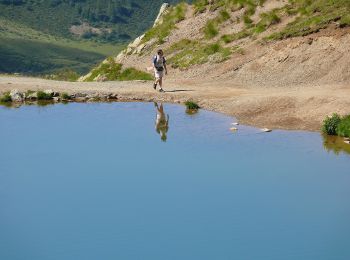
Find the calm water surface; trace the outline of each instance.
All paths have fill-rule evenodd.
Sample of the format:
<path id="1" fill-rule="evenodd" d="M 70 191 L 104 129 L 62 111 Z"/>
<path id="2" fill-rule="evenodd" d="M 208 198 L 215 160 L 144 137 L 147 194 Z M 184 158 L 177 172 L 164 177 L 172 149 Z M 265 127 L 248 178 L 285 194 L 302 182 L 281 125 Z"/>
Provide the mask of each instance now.
<path id="1" fill-rule="evenodd" d="M 8 260 L 147 259 L 173 259 L 304 260 L 350 260 L 350 154 L 324 149 L 323 140 L 319 133 L 291 131 L 275 131 L 271 133 L 260 133 L 257 129 L 241 126 L 235 134 L 229 131 L 232 118 L 211 112 L 201 111 L 195 115 L 187 115 L 183 106 L 164 104 L 164 112 L 169 115 L 168 127 L 165 118 L 157 117 L 154 103 L 112 103 L 108 104 L 61 104 L 47 107 L 25 106 L 18 109 L 0 108 L 0 134 L 1 140 L 0 161 L 0 259 Z"/>

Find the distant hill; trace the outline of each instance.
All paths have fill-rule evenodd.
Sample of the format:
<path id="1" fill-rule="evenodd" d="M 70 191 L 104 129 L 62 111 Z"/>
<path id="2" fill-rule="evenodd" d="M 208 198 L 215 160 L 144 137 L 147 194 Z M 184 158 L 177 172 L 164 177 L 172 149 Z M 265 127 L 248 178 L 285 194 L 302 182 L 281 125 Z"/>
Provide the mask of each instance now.
<path id="1" fill-rule="evenodd" d="M 1 61 L 0 72 L 18 72 L 26 74 L 47 74 L 63 68 L 70 68 L 82 73 L 86 72 L 89 68 L 106 57 L 117 53 L 123 45 L 147 29 L 153 22 L 164 0 L 44 0 L 0 0 L 0 55 Z M 180 0 L 169 0 L 168 3 L 176 3 Z"/>

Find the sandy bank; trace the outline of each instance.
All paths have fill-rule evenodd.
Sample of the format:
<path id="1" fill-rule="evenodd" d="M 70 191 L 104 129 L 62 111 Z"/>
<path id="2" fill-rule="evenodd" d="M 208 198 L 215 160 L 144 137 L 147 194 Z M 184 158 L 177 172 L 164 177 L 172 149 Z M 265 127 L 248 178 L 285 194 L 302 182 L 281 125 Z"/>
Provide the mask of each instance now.
<path id="1" fill-rule="evenodd" d="M 269 87 L 239 86 L 227 81 L 217 84 L 213 82 L 185 81 L 165 80 L 165 94 L 154 91 L 150 82 L 88 82 L 69 82 L 53 81 L 35 78 L 0 76 L 0 93 L 14 89 L 22 91 L 51 89 L 55 91 L 72 94 L 80 92 L 89 93 L 93 92 L 118 94 L 120 100 L 158 101 L 180 103 L 190 99 L 197 102 L 205 109 L 223 113 L 236 117 L 241 123 L 261 127 L 265 127 L 277 129 L 319 130 L 324 117 L 334 112 L 342 114 L 350 114 L 350 85 L 295 86 L 286 88 L 276 87 Z"/>

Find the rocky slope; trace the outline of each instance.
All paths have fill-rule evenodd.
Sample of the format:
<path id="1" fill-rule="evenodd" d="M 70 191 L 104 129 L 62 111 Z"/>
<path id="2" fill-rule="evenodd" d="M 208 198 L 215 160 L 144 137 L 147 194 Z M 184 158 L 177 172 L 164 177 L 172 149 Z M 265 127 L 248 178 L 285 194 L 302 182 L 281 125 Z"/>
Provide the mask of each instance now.
<path id="1" fill-rule="evenodd" d="M 152 56 L 158 48 L 164 49 L 172 70 L 169 77 L 174 79 L 178 78 L 203 82 L 213 81 L 220 85 L 220 81 L 231 82 L 245 87 L 256 86 L 268 86 L 285 87 L 299 85 L 350 84 L 350 28 L 350 3 L 344 0 L 330 1 L 324 0 L 308 1 L 304 0 L 228 1 L 219 0 L 205 1 L 198 0 L 193 5 L 181 4 L 174 7 L 164 6 L 154 27 L 133 42 L 114 59 L 116 63 L 120 63 L 127 67 L 133 67 L 145 71 L 150 70 Z"/>

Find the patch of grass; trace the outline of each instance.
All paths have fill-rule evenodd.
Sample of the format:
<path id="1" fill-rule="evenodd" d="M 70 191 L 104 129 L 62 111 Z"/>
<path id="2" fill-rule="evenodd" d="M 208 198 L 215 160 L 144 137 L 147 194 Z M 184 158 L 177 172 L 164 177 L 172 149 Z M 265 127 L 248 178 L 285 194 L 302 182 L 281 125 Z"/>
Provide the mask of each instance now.
<path id="1" fill-rule="evenodd" d="M 116 81 L 139 80 L 152 80 L 153 78 L 151 75 L 145 72 L 140 71 L 133 68 L 126 68 L 124 71 L 121 64 L 115 62 L 114 58 L 110 58 L 106 61 L 108 62 L 103 63 L 94 69 L 92 71 L 90 77 L 89 77 L 84 81 L 93 81 L 96 77 L 100 75 L 101 76 L 106 77 L 107 80 L 112 81 Z"/>
<path id="2" fill-rule="evenodd" d="M 252 35 L 254 33 L 250 30 L 246 30 L 246 29 L 234 34 L 223 35 L 221 38 L 225 43 L 230 43 L 237 40 L 241 39 L 246 38 Z"/>
<path id="3" fill-rule="evenodd" d="M 253 31 L 253 32 L 258 34 L 265 31 L 266 29 L 272 25 L 277 24 L 281 21 L 281 20 L 277 13 L 277 12 L 281 10 L 276 9 L 269 12 L 263 13 L 260 16 L 260 21 L 254 26 Z"/>
<path id="4" fill-rule="evenodd" d="M 9 92 L 7 92 L 3 94 L 0 98 L 0 102 L 3 103 L 11 102 L 12 100 Z"/>
<path id="5" fill-rule="evenodd" d="M 185 105 L 188 110 L 196 110 L 200 109 L 200 106 L 196 103 L 193 101 L 189 100 L 185 102 Z"/>
<path id="6" fill-rule="evenodd" d="M 340 20 L 339 22 L 341 27 L 345 27 L 350 26 L 350 14 L 346 15 L 344 15 Z"/>
<path id="7" fill-rule="evenodd" d="M 80 76 L 78 73 L 73 70 L 66 68 L 67 69 L 63 69 L 53 74 L 47 75 L 45 77 L 46 79 L 63 81 L 67 81 L 74 82 L 78 80 Z"/>
<path id="8" fill-rule="evenodd" d="M 209 4 L 208 0 L 196 0 L 195 2 L 194 0 L 193 6 L 194 4 L 195 14 L 196 14 L 205 12 L 207 9 L 208 4 Z"/>
<path id="9" fill-rule="evenodd" d="M 343 117 L 338 125 L 337 129 L 337 133 L 339 136 L 346 137 L 350 137 L 350 115 Z"/>
<path id="10" fill-rule="evenodd" d="M 48 94 L 43 91 L 38 91 L 37 94 L 37 99 L 39 100 L 43 100 L 41 101 L 46 100 L 50 100 L 52 99 L 52 95 Z"/>
<path id="11" fill-rule="evenodd" d="M 176 24 L 181 21 L 185 19 L 186 9 L 186 5 L 185 3 L 181 3 L 174 7 L 170 7 L 170 9 L 167 14 L 165 14 L 163 18 L 163 22 L 152 28 L 146 32 L 144 37 L 142 40 L 143 43 L 147 42 L 152 39 L 156 38 L 159 44 L 164 43 L 164 39 L 170 34 L 172 30 L 176 28 Z"/>
<path id="12" fill-rule="evenodd" d="M 204 30 L 204 34 L 207 39 L 211 39 L 217 36 L 219 33 L 217 26 L 217 24 L 213 21 L 211 20 L 207 22 L 205 26 L 203 32 Z"/>
<path id="13" fill-rule="evenodd" d="M 287 38 L 301 36 L 305 36 L 317 32 L 321 29 L 326 28 L 331 22 L 335 21 L 339 21 L 341 26 L 350 26 L 350 19 L 349 15 L 350 11 L 350 1 L 346 0 L 316 0 L 312 1 L 308 0 L 291 0 L 287 10 L 293 10 L 293 13 L 299 14 L 294 21 L 290 23 L 281 31 L 273 34 L 266 38 L 269 40 L 278 40 Z"/>
<path id="14" fill-rule="evenodd" d="M 169 63 L 175 68 L 185 69 L 193 65 L 198 64 L 203 64 L 211 61 L 211 57 L 215 56 L 215 62 L 220 62 L 226 60 L 230 56 L 231 52 L 229 48 L 223 48 L 219 43 L 209 44 L 205 44 L 200 42 L 194 41 L 189 41 L 185 46 L 181 40 L 179 43 L 175 43 L 170 49 L 177 49 L 179 50 L 169 59 Z M 181 49 L 178 49 L 180 47 L 181 45 Z"/>
<path id="15" fill-rule="evenodd" d="M 242 55 L 246 54 L 245 53 L 244 49 L 237 45 L 233 47 L 232 46 L 232 51 L 233 53 L 237 53 Z"/>
<path id="16" fill-rule="evenodd" d="M 137 70 L 134 68 L 128 68 L 124 70 L 123 70 L 120 75 L 118 80 L 122 81 L 137 80 L 153 80 L 153 77 L 148 73 Z"/>

